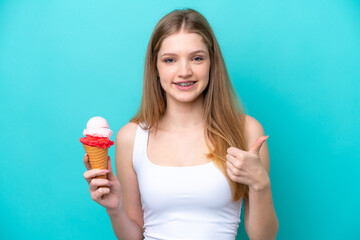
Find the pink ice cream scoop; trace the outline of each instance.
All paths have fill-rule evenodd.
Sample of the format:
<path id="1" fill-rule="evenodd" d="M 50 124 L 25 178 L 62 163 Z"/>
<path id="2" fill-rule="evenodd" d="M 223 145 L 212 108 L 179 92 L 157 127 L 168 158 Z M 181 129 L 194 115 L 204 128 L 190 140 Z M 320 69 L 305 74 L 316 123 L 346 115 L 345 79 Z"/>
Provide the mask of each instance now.
<path id="1" fill-rule="evenodd" d="M 97 116 L 98 117 L 94 117 L 88 120 L 86 127 L 86 129 L 84 129 L 83 134 L 84 136 L 89 135 L 95 137 L 103 137 L 110 138 L 113 133 L 113 131 L 109 129 L 109 126 L 107 122 L 104 118 Z"/>

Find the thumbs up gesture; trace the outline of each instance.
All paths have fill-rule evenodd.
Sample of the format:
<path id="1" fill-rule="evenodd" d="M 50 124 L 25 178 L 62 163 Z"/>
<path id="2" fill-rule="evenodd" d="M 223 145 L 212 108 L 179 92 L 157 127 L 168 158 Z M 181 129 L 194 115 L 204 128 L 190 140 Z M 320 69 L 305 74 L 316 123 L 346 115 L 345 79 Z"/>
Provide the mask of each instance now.
<path id="1" fill-rule="evenodd" d="M 233 147 L 228 148 L 226 158 L 227 172 L 231 180 L 240 183 L 245 184 L 249 186 L 249 190 L 256 191 L 260 191 L 264 189 L 270 181 L 268 174 L 262 164 L 259 153 L 260 149 L 263 144 L 268 138 L 268 136 L 262 136 L 257 139 L 252 147 L 248 151 L 244 151 L 237 148 Z"/>

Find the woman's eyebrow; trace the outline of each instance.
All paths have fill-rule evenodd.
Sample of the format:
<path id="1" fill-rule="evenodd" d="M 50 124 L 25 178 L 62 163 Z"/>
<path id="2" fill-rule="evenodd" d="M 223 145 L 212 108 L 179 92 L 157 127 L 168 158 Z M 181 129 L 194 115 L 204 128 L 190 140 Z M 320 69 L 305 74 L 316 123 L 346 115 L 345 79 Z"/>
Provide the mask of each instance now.
<path id="1" fill-rule="evenodd" d="M 207 53 L 203 50 L 198 50 L 191 52 L 190 55 L 197 53 L 203 52 L 202 53 L 206 54 Z M 178 54 L 174 53 L 165 53 L 161 55 L 161 57 L 165 55 L 172 55 L 176 56 Z"/>

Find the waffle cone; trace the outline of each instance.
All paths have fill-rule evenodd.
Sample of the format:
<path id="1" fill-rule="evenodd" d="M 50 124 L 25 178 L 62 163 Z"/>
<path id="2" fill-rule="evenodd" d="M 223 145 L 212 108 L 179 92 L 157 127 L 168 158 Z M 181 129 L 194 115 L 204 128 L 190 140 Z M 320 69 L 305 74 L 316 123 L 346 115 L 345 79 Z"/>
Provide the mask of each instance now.
<path id="1" fill-rule="evenodd" d="M 91 168 L 94 169 L 108 169 L 107 166 L 108 152 L 108 148 L 105 149 L 97 147 L 90 146 L 83 144 L 83 146 L 85 150 L 89 157 L 89 163 Z M 101 178 L 105 179 L 107 178 L 106 174 L 103 175 L 95 177 L 97 178 Z"/>

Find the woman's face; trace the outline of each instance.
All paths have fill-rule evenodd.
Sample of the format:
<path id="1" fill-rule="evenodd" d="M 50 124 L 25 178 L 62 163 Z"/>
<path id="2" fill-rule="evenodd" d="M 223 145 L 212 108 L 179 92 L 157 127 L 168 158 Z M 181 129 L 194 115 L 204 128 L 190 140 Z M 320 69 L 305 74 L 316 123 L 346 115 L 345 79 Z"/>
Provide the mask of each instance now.
<path id="1" fill-rule="evenodd" d="M 168 105 L 169 101 L 176 102 L 191 102 L 202 96 L 202 93 L 208 84 L 209 80 L 210 62 L 209 52 L 200 35 L 196 33 L 187 33 L 182 31 L 180 32 L 169 36 L 163 40 L 157 59 L 157 67 L 161 85 L 166 93 Z"/>

